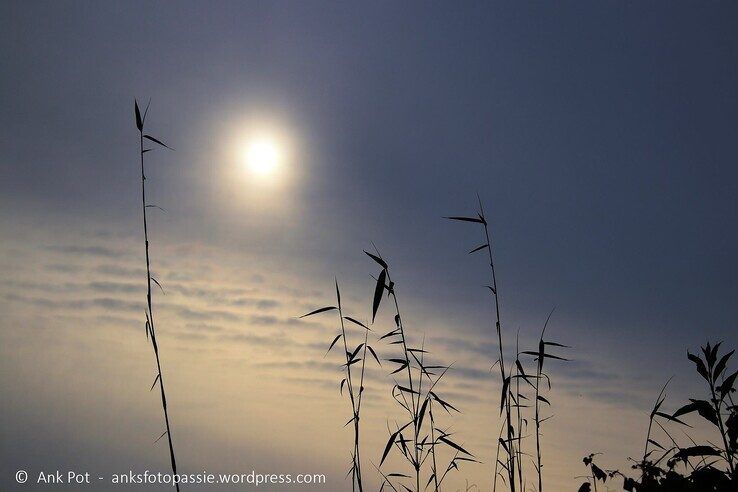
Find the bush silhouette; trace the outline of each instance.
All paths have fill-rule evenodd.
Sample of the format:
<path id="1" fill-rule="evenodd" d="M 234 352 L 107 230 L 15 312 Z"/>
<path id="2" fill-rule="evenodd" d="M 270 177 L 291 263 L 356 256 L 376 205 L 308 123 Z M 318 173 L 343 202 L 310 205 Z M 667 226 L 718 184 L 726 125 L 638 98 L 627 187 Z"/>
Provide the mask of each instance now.
<path id="1" fill-rule="evenodd" d="M 580 492 L 596 490 L 598 481 L 605 482 L 618 476 L 623 478 L 623 489 L 629 492 L 695 492 L 699 491 L 732 492 L 738 490 L 738 478 L 735 467 L 738 454 L 738 410 L 733 399 L 734 387 L 738 371 L 728 373 L 727 366 L 735 351 L 720 354 L 721 342 L 714 345 L 707 343 L 701 350 L 701 354 L 687 353 L 688 359 L 695 364 L 696 371 L 706 384 L 706 395 L 702 398 L 690 398 L 688 403 L 670 414 L 661 410 L 665 397 L 666 384 L 661 391 L 651 412 L 643 458 L 633 464 L 632 469 L 641 473 L 638 478 L 628 477 L 616 470 L 604 471 L 595 465 L 592 454 L 584 458 L 585 465 L 589 467 L 592 473 L 579 489 Z M 719 441 L 698 443 L 690 439 L 689 445 L 681 445 L 673 438 L 668 426 L 689 426 L 682 418 L 692 414 L 698 416 L 701 423 L 719 433 Z M 651 435 L 655 424 L 662 430 L 669 443 L 659 442 Z"/>

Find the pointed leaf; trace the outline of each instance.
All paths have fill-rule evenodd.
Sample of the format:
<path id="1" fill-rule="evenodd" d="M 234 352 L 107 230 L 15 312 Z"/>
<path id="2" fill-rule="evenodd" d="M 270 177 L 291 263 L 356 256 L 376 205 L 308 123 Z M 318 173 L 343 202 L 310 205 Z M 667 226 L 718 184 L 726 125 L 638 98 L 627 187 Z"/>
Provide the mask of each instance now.
<path id="1" fill-rule="evenodd" d="M 158 380 L 160 380 L 161 374 L 157 374 L 157 375 L 154 380 L 151 386 L 150 391 L 154 388 Z"/>
<path id="2" fill-rule="evenodd" d="M 544 342 L 545 345 L 558 347 L 565 348 L 572 348 L 569 346 L 554 342 Z"/>
<path id="3" fill-rule="evenodd" d="M 337 309 L 337 308 L 333 306 L 330 306 L 326 307 L 320 308 L 308 313 L 301 316 L 298 318 L 303 318 L 317 314 Z"/>
<path id="4" fill-rule="evenodd" d="M 349 359 L 352 360 L 358 353 L 363 346 L 364 344 L 362 341 L 362 343 L 358 345 L 355 349 L 353 353 L 349 354 Z"/>
<path id="5" fill-rule="evenodd" d="M 738 377 L 738 370 L 726 378 L 724 380 L 722 384 L 717 388 L 720 393 L 721 400 L 724 399 L 726 395 L 732 391 L 737 375 Z"/>
<path id="6" fill-rule="evenodd" d="M 501 393 L 500 415 L 501 414 L 502 414 L 503 409 L 505 408 L 505 404 L 507 400 L 508 389 L 509 387 L 510 379 L 511 378 L 507 377 L 503 380 L 503 385 Z"/>
<path id="7" fill-rule="evenodd" d="M 342 335 L 340 334 L 338 335 L 337 335 L 331 343 L 326 353 L 326 354 L 330 352 Z"/>
<path id="8" fill-rule="evenodd" d="M 468 254 L 472 254 L 481 250 L 489 247 L 489 244 L 485 244 L 479 246 L 471 250 L 470 250 Z"/>
<path id="9" fill-rule="evenodd" d="M 426 398 L 425 399 L 421 407 L 418 418 L 418 423 L 417 425 L 418 429 L 422 428 L 422 424 L 429 400 L 430 399 Z"/>
<path id="10" fill-rule="evenodd" d="M 372 323 L 374 322 L 382 297 L 383 292 L 385 287 L 386 273 L 386 269 L 383 269 L 380 273 L 378 277 L 375 289 L 372 310 Z"/>
<path id="11" fill-rule="evenodd" d="M 410 424 L 406 424 L 395 432 L 391 434 L 383 453 L 380 463 L 380 467 L 384 461 L 389 453 L 393 444 L 394 444 L 396 438 L 400 433 L 404 429 Z"/>
<path id="12" fill-rule="evenodd" d="M 397 335 L 400 333 L 399 329 L 395 329 L 385 334 L 378 339 L 381 340 L 395 335 Z"/>
<path id="13" fill-rule="evenodd" d="M 166 294 L 163 288 L 157 279 L 153 277 L 150 277 L 153 282 L 158 286 L 163 294 Z"/>
<path id="14" fill-rule="evenodd" d="M 727 362 L 734 353 L 734 350 L 733 350 L 724 355 L 717 363 L 713 372 L 713 380 L 717 380 L 720 376 L 724 370 L 727 364 Z"/>
<path id="15" fill-rule="evenodd" d="M 412 394 L 420 394 L 416 391 L 408 388 L 400 385 L 396 385 L 396 388 L 400 390 L 401 391 Z"/>
<path id="16" fill-rule="evenodd" d="M 353 318 L 348 316 L 344 316 L 344 319 L 353 323 L 366 329 L 371 331 L 371 329 L 369 328 L 364 324 Z"/>
<path id="17" fill-rule="evenodd" d="M 652 439 L 648 439 L 648 442 L 663 450 L 665 450 L 665 448 L 657 442 L 656 441 Z"/>
<path id="18" fill-rule="evenodd" d="M 470 456 L 474 456 L 473 455 L 457 444 L 443 436 L 442 436 L 437 439 L 440 441 L 461 452 Z"/>
<path id="19" fill-rule="evenodd" d="M 686 459 L 690 457 L 701 456 L 719 456 L 720 452 L 711 446 L 703 445 L 698 445 L 686 448 L 682 448 L 674 455 L 674 459 Z"/>
<path id="20" fill-rule="evenodd" d="M 710 376 L 706 367 L 703 360 L 687 351 L 688 359 L 695 363 L 698 372 L 706 381 L 710 381 Z"/>
<path id="21" fill-rule="evenodd" d="M 698 414 L 716 426 L 720 426 L 719 422 L 718 417 L 713 406 L 708 402 L 703 400 L 699 400 L 689 399 L 696 407 Z"/>
<path id="22" fill-rule="evenodd" d="M 168 149 L 173 150 L 175 150 L 174 149 L 165 144 L 161 141 L 149 135 L 144 135 L 144 138 L 149 140 L 162 146 Z"/>
<path id="23" fill-rule="evenodd" d="M 384 269 L 388 269 L 388 266 L 386 262 L 381 258 L 373 254 L 366 251 L 364 251 L 366 255 L 367 255 L 371 258 L 377 263 Z"/>
<path id="24" fill-rule="evenodd" d="M 671 415 L 661 412 L 655 412 L 654 416 L 658 416 L 677 423 L 690 427 L 692 427 L 675 417 Z"/>
<path id="25" fill-rule="evenodd" d="M 381 363 L 376 353 L 373 348 L 369 345 L 367 343 L 367 348 L 378 364 L 381 366 Z"/>
<path id="26" fill-rule="evenodd" d="M 694 403 L 690 403 L 683 406 L 674 412 L 672 416 L 676 418 L 690 413 L 696 411 L 697 411 L 697 405 Z M 654 414 L 658 414 L 657 410 Z"/>
<path id="27" fill-rule="evenodd" d="M 142 132 L 143 126 L 143 122 L 142 120 L 140 111 L 138 106 L 137 101 L 134 101 L 135 115 L 136 125 L 138 130 Z"/>
<path id="28" fill-rule="evenodd" d="M 460 221 L 468 222 L 479 223 L 483 224 L 484 223 L 482 219 L 474 217 L 456 216 L 448 216 L 450 217 L 445 217 L 446 219 Z"/>

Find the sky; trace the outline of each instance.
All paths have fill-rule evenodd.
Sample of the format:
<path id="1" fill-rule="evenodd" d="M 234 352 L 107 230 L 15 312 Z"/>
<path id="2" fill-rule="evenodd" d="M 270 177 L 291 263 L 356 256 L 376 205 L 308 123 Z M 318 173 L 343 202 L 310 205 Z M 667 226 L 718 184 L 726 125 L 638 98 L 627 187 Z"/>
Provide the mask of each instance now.
<path id="1" fill-rule="evenodd" d="M 164 425 L 158 399 L 149 389 L 156 366 L 144 333 L 145 282 L 134 100 L 151 101 L 147 129 L 176 150 L 147 153 L 148 197 L 167 212 L 151 210 L 152 267 L 164 290 L 153 298 L 179 467 L 189 471 L 326 473 L 328 490 L 345 490 L 351 434 L 342 427 L 351 409 L 339 393 L 340 356 L 324 354 L 337 329 L 330 317 L 296 320 L 296 316 L 332 302 L 337 277 L 351 314 L 368 320 L 377 266 L 361 252 L 375 244 L 388 259 L 412 340 L 423 340 L 437 361 L 454 364 L 443 389 L 463 411 L 447 421 L 483 464 L 464 465 L 447 490 L 463 489 L 464 481 L 490 488 L 500 386 L 490 369 L 497 352 L 484 258 L 466 253 L 480 242 L 480 229 L 443 220 L 446 215 L 475 214 L 479 194 L 491 226 L 506 344 L 533 347 L 548 312 L 555 309 L 547 334 L 568 346 L 570 362 L 551 367 L 553 419 L 544 434 L 544 475 L 552 490 L 573 490 L 584 471 L 581 456 L 603 451 L 603 465 L 626 468 L 627 458 L 641 453 L 650 406 L 663 383 L 672 375 L 669 406 L 701 392 L 685 354 L 709 340 L 736 347 L 738 217 L 738 6 L 727 3 L 657 2 L 251 2 L 3 2 L 0 6 L 0 119 L 0 485 L 13 491 L 15 470 L 83 469 L 102 474 L 169 467 L 164 441 L 152 445 Z M 363 452 L 370 484 L 379 486 L 374 468 L 398 411 L 390 398 L 391 378 L 386 365 L 369 369 Z M 275 176 L 258 177 L 244 165 L 243 149 L 260 133 L 273 136 L 283 159 Z M 392 328 L 391 313 L 380 312 L 377 332 Z M 393 347 L 374 341 L 382 358 L 391 357 Z"/>

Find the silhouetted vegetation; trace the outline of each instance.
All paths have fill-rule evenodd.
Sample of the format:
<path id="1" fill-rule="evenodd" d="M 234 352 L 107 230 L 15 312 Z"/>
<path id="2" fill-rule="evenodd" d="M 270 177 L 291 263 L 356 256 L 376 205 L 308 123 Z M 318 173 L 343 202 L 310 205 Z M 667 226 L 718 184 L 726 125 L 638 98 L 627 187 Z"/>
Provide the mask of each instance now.
<path id="1" fill-rule="evenodd" d="M 378 338 L 398 348 L 400 354 L 385 360 L 395 365 L 390 375 L 399 375 L 405 379 L 402 383 L 395 380 L 390 394 L 407 415 L 406 419 L 389 428 L 390 436 L 376 467 L 383 479 L 380 491 L 386 487 L 396 491 L 403 490 L 420 492 L 432 486 L 434 491 L 439 491 L 447 476 L 459 467 L 462 462 L 475 462 L 474 456 L 455 441 L 449 431 L 438 426 L 435 410 L 439 407 L 448 414 L 459 411 L 455 406 L 438 395 L 436 386 L 451 367 L 427 364 L 425 346 L 413 347 L 408 343 L 394 284 L 390 276 L 388 263 L 378 253 L 364 252 L 382 268 L 377 276 L 372 303 L 372 325 L 385 294 L 393 300 L 394 328 Z M 336 280 L 336 305 L 319 308 L 301 316 L 303 318 L 337 310 L 341 331 L 332 339 L 326 354 L 341 341 L 345 352 L 344 376 L 340 383 L 341 395 L 345 387 L 351 404 L 352 416 L 345 425 L 353 423 L 354 433 L 352 460 L 348 475 L 352 475 L 352 486 L 354 490 L 363 490 L 360 453 L 360 413 L 363 394 L 366 359 L 368 353 L 381 365 L 377 352 L 368 342 L 369 327 L 355 318 L 344 315 L 339 287 Z M 411 466 L 411 474 L 399 472 L 383 472 L 381 467 L 393 449 Z M 346 321 L 364 329 L 364 341 L 352 349 L 347 337 Z M 450 451 L 450 459 L 444 461 L 438 451 L 442 446 Z M 359 364 L 358 385 L 352 367 Z M 414 489 L 404 483 L 405 479 L 414 481 Z"/>
<path id="2" fill-rule="evenodd" d="M 706 387 L 703 394 L 670 413 L 663 410 L 669 381 L 661 389 L 650 412 L 643 453 L 639 460 L 632 459 L 631 472 L 603 468 L 596 462 L 602 460 L 601 453 L 592 453 L 582 459 L 587 471 L 578 490 L 588 492 L 622 481 L 622 489 L 629 492 L 685 492 L 706 491 L 725 492 L 738 490 L 736 463 L 738 456 L 738 410 L 733 399 L 738 371 L 730 372 L 728 366 L 734 351 L 720 354 L 721 343 L 707 343 L 698 354 L 686 353 Z M 456 406 L 440 396 L 438 387 L 452 366 L 431 364 L 424 340 L 418 345 L 411 343 L 401 312 L 395 283 L 391 277 L 389 265 L 376 248 L 374 253 L 363 252 L 381 268 L 376 276 L 371 304 L 371 326 L 375 324 L 383 299 L 391 299 L 392 328 L 377 338 L 388 344 L 390 372 L 393 384 L 389 393 L 404 415 L 398 421 L 388 422 L 389 437 L 375 466 L 382 479 L 380 490 L 420 492 L 430 489 L 439 492 L 449 474 L 460 469 L 462 462 L 478 462 L 460 440 L 439 422 L 440 415 L 458 413 Z M 445 217 L 454 221 L 478 225 L 484 243 L 471 249 L 468 254 L 486 253 L 489 271 L 489 292 L 494 315 L 492 323 L 498 351 L 492 367 L 499 366 L 500 388 L 499 417 L 502 421 L 497 441 L 493 470 L 493 492 L 501 482 L 511 492 L 531 490 L 543 492 L 542 425 L 554 415 L 543 416 L 550 405 L 551 379 L 546 361 L 568 361 L 555 353 L 570 347 L 545 338 L 553 310 L 546 318 L 535 350 L 520 350 L 520 332 L 516 337 L 514 363 L 505 364 L 511 352 L 504 344 L 500 295 L 489 224 L 480 200 L 476 215 Z M 365 485 L 362 473 L 360 427 L 367 358 L 368 354 L 381 366 L 380 358 L 369 342 L 370 325 L 345 314 L 339 284 L 335 279 L 336 304 L 313 310 L 300 318 L 335 312 L 339 330 L 328 346 L 327 356 L 336 345 L 343 348 L 339 393 L 346 396 L 351 406 L 351 417 L 343 426 L 353 425 L 353 439 L 349 472 L 353 490 L 363 492 Z M 177 474 L 177 468 L 153 312 L 152 283 L 164 291 L 159 281 L 152 276 L 149 242 L 148 210 L 159 207 L 147 202 L 145 155 L 154 148 L 145 148 L 145 143 L 170 149 L 162 141 L 144 132 L 148 104 L 143 113 L 135 101 L 135 120 L 139 138 L 143 231 L 145 250 L 147 292 L 145 330 L 155 356 L 157 372 L 150 390 L 159 387 L 166 429 L 156 441 L 167 435 L 172 472 Z M 689 443 L 679 442 L 672 427 L 692 428 L 686 417 L 693 417 L 719 438 L 696 443 L 685 431 Z M 382 468 L 390 454 L 396 456 L 409 467 L 391 472 Z M 350 327 L 361 328 L 361 341 L 354 347 Z M 478 488 L 466 482 L 466 491 Z M 527 477 L 526 469 L 534 472 L 533 477 Z"/>
<path id="3" fill-rule="evenodd" d="M 407 414 L 407 420 L 396 423 L 390 430 L 390 436 L 381 457 L 380 468 L 393 449 L 411 465 L 413 476 L 400 472 L 382 473 L 384 480 L 380 490 L 387 486 L 396 491 L 400 488 L 417 492 L 424 490 L 432 484 L 434 490 L 438 491 L 450 472 L 457 470 L 462 462 L 475 462 L 474 456 L 460 445 L 447 429 L 443 429 L 437 424 L 434 409 L 435 404 L 448 413 L 460 411 L 453 405 L 439 396 L 436 387 L 449 370 L 449 366 L 427 364 L 425 358 L 428 353 L 424 346 L 413 347 L 408 342 L 396 292 L 396 285 L 391 277 L 388 264 L 379 253 L 364 252 L 382 268 L 376 279 L 372 308 L 372 320 L 374 321 L 385 292 L 393 301 L 395 327 L 380 337 L 399 348 L 401 354 L 386 360 L 396 365 L 391 374 L 401 374 L 405 379 L 402 384 L 396 381 L 392 389 L 392 397 Z M 449 449 L 452 454 L 449 461 L 443 465 L 438 450 L 442 447 Z M 414 478 L 414 490 L 403 483 L 398 485 L 394 482 Z M 426 479 L 423 475 L 423 468 L 427 461 L 430 473 Z"/>
<path id="4" fill-rule="evenodd" d="M 493 481 L 493 490 L 497 489 L 498 478 L 508 485 L 510 492 L 517 490 L 525 491 L 528 483 L 525 474 L 523 460 L 531 455 L 522 449 L 528 420 L 524 415 L 526 408 L 530 408 L 531 404 L 525 404 L 530 400 L 521 387 L 521 379 L 533 392 L 532 406 L 535 429 L 535 457 L 532 461 L 536 473 L 537 491 L 543 491 L 541 439 L 541 425 L 552 416 L 542 417 L 541 404 L 551 405 L 550 401 L 542 394 L 544 389 L 540 382 L 545 379 L 547 388 L 551 390 L 551 378 L 543 371 L 545 359 L 568 360 L 549 352 L 546 347 L 569 348 L 559 343 L 544 340 L 544 334 L 552 313 L 547 318 L 540 337 L 537 350 L 521 352 L 516 341 L 516 358 L 510 368 L 506 368 L 502 325 L 500 311 L 500 299 L 489 225 L 485 215 L 481 200 L 477 196 L 479 207 L 476 216 L 451 216 L 446 218 L 451 220 L 480 225 L 484 240 L 482 244 L 470 250 L 469 254 L 486 251 L 490 273 L 491 284 L 486 286 L 492 297 L 495 315 L 494 323 L 499 357 L 495 364 L 499 365 L 501 386 L 500 405 L 500 414 L 503 418 L 503 424 L 498 438 Z M 536 364 L 535 372 L 527 373 L 521 360 L 520 355 L 533 356 L 533 360 Z M 503 460 L 500 451 L 504 451 Z"/>
<path id="5" fill-rule="evenodd" d="M 541 432 L 542 424 L 553 416 L 542 417 L 541 404 L 551 406 L 551 402 L 542 394 L 544 389 L 541 385 L 541 381 L 545 378 L 548 391 L 551 391 L 551 378 L 543 371 L 545 359 L 550 359 L 564 361 L 568 359 L 552 354 L 547 351 L 547 347 L 569 348 L 557 342 L 546 341 L 544 338 L 545 332 L 553 312 L 552 310 L 545 322 L 539 339 L 537 351 L 527 351 L 522 354 L 534 356 L 534 361 L 536 361 L 536 373 L 534 379 L 534 383 L 535 397 L 533 401 L 534 408 L 534 412 L 536 455 L 535 466 L 538 486 L 537 491 L 543 491 L 543 478 L 542 469 L 543 467 L 541 445 Z M 518 370 L 518 377 L 522 378 L 529 383 L 530 376 L 526 375 L 520 362 L 516 360 L 516 366 Z"/>
<path id="6" fill-rule="evenodd" d="M 177 469 L 165 389 L 159 353 L 159 346 L 157 342 L 152 301 L 152 281 L 163 291 L 161 284 L 151 275 L 147 214 L 148 208 L 161 208 L 147 202 L 146 191 L 145 154 L 154 149 L 144 147 L 145 141 L 172 150 L 160 140 L 144 132 L 144 126 L 149 107 L 148 103 L 142 116 L 136 100 L 134 104 L 136 126 L 139 133 L 139 142 L 141 177 L 141 187 L 143 230 L 145 250 L 147 292 L 146 321 L 145 326 L 147 339 L 151 342 L 157 364 L 157 373 L 151 387 L 152 391 L 158 383 L 159 387 L 166 429 L 159 437 L 157 441 L 166 435 L 169 447 L 172 473 L 177 474 Z M 176 482 L 176 490 L 179 491 L 179 484 Z"/>
<path id="7" fill-rule="evenodd" d="M 508 482 L 511 492 L 516 492 L 516 470 L 520 479 L 523 471 L 520 467 L 516 468 L 516 460 L 520 454 L 518 450 L 520 446 L 519 441 L 521 434 L 516 437 L 516 426 L 512 419 L 511 406 L 511 379 L 507 374 L 505 365 L 504 350 L 500 309 L 500 301 L 488 223 L 484 215 L 481 200 L 479 200 L 479 210 L 476 217 L 470 216 L 452 216 L 447 218 L 451 220 L 480 224 L 484 233 L 485 242 L 469 251 L 469 255 L 481 251 L 486 251 L 488 256 L 491 279 L 491 284 L 487 286 L 492 295 L 494 305 L 495 317 L 494 324 L 498 342 L 499 356 L 497 361 L 500 371 L 500 378 L 502 385 L 500 414 L 504 413 L 504 420 L 503 427 L 506 438 L 499 437 L 498 445 L 504 449 L 506 458 L 505 463 L 498 459 L 495 468 L 494 486 L 496 489 L 497 477 L 497 463 L 507 472 Z"/>
<path id="8" fill-rule="evenodd" d="M 702 355 L 687 352 L 688 359 L 693 362 L 706 387 L 702 398 L 690 398 L 689 402 L 672 413 L 661 411 L 665 400 L 666 385 L 662 389 L 650 414 L 644 456 L 631 466 L 640 475 L 636 477 L 629 477 L 616 470 L 605 472 L 597 467 L 592 460 L 594 455 L 585 458 L 585 463 L 592 471 L 591 477 L 579 488 L 581 492 L 596 490 L 597 481 L 605 482 L 616 477 L 622 478 L 624 490 L 631 492 L 686 492 L 709 491 L 725 492 L 738 490 L 738 480 L 735 467 L 738 450 L 738 409 L 733 400 L 737 372 L 728 373 L 727 368 L 734 351 L 720 354 L 721 342 L 713 345 L 709 343 L 701 348 Z M 698 416 L 698 421 L 719 436 L 719 441 L 708 440 L 698 443 L 688 436 L 689 444 L 679 444 L 668 427 L 692 427 L 683 419 L 690 415 Z M 661 430 L 666 441 L 657 439 L 652 433 L 654 423 Z"/>
<path id="9" fill-rule="evenodd" d="M 364 381 L 367 351 L 371 354 L 377 363 L 381 364 L 375 351 L 368 343 L 368 334 L 370 330 L 365 324 L 349 316 L 344 316 L 339 286 L 336 279 L 335 284 L 337 305 L 320 308 L 300 317 L 303 318 L 330 311 L 337 311 L 340 327 L 340 331 L 331 342 L 325 355 L 341 340 L 345 354 L 345 361 L 343 365 L 345 376 L 340 382 L 339 390 L 342 395 L 345 385 L 351 405 L 352 416 L 345 425 L 353 424 L 354 434 L 354 440 L 349 473 L 352 477 L 353 490 L 363 491 L 363 485 L 361 471 L 360 446 L 360 419 L 361 405 L 364 392 Z M 364 341 L 349 351 L 350 346 L 347 336 L 346 321 L 358 326 L 364 330 Z M 356 387 L 356 381 L 352 373 L 352 366 L 360 362 L 358 385 L 358 391 Z"/>

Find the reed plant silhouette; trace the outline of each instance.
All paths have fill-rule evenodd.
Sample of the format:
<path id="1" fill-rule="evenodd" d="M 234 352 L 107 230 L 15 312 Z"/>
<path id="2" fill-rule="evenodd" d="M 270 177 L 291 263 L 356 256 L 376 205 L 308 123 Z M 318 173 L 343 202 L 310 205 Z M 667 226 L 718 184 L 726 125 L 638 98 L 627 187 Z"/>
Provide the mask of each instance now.
<path id="1" fill-rule="evenodd" d="M 553 354 L 548 351 L 547 347 L 569 348 L 568 346 L 555 342 L 544 340 L 545 332 L 553 313 L 553 309 L 549 314 L 544 324 L 538 343 L 538 347 L 537 351 L 525 351 L 521 353 L 525 355 L 533 356 L 536 363 L 536 372 L 533 378 L 534 384 L 534 397 L 533 401 L 534 411 L 536 460 L 534 464 L 537 477 L 537 492 L 543 492 L 543 478 L 542 469 L 543 467 L 541 445 L 541 428 L 543 423 L 553 416 L 541 417 L 541 405 L 544 404 L 550 407 L 551 403 L 547 398 L 543 396 L 543 389 L 540 382 L 545 378 L 548 391 L 551 391 L 551 378 L 544 370 L 544 364 L 546 359 L 563 361 L 567 361 L 568 359 Z M 516 361 L 516 366 L 518 370 L 516 377 L 530 383 L 531 376 L 527 375 L 519 361 Z"/>
<path id="2" fill-rule="evenodd" d="M 360 451 L 360 423 L 361 405 L 364 392 L 364 382 L 367 352 L 371 354 L 377 364 L 381 364 L 375 351 L 368 343 L 368 334 L 370 330 L 367 325 L 349 316 L 344 316 L 339 286 L 336 278 L 335 282 L 336 300 L 336 306 L 329 306 L 317 309 L 301 316 L 303 318 L 336 310 L 340 327 L 340 331 L 331 342 L 327 351 L 326 356 L 341 340 L 345 355 L 345 362 L 342 366 L 344 370 L 345 376 L 340 383 L 339 390 L 342 395 L 345 386 L 350 400 L 352 416 L 345 425 L 353 424 L 354 435 L 353 448 L 351 455 L 351 464 L 348 474 L 352 476 L 352 490 L 363 491 Z M 347 335 L 346 321 L 360 327 L 364 330 L 364 341 L 351 350 Z M 352 372 L 352 366 L 360 363 L 358 378 L 358 390 L 356 386 L 357 381 Z"/>
<path id="3" fill-rule="evenodd" d="M 146 107 L 142 115 L 136 100 L 134 103 L 135 121 L 139 136 L 139 143 L 141 178 L 142 217 L 143 223 L 143 232 L 145 248 L 146 274 L 147 293 L 146 320 L 145 326 L 147 339 L 151 342 L 156 361 L 157 373 L 151 387 L 151 391 L 158 383 L 159 387 L 166 429 L 155 442 L 157 442 L 166 435 L 168 441 L 172 473 L 177 475 L 177 468 L 172 435 L 165 388 L 155 327 L 152 297 L 152 283 L 154 283 L 161 289 L 162 287 L 158 280 L 152 276 L 149 244 L 147 212 L 149 208 L 161 208 L 147 202 L 146 191 L 145 154 L 153 150 L 153 148 L 145 148 L 144 143 L 148 142 L 172 150 L 160 140 L 144 132 L 144 127 L 150 103 Z M 179 483 L 175 483 L 176 489 L 179 492 Z"/>
<path id="4" fill-rule="evenodd" d="M 486 286 L 492 296 L 495 315 L 494 324 L 499 349 L 497 363 L 500 369 L 500 379 L 502 387 L 500 399 L 500 414 L 504 415 L 503 432 L 498 441 L 498 457 L 500 447 L 504 449 L 506 458 L 504 462 L 500 461 L 499 456 L 495 466 L 495 472 L 493 489 L 496 490 L 497 479 L 498 475 L 497 468 L 498 464 L 503 467 L 507 474 L 507 480 L 511 492 L 516 492 L 516 473 L 522 476 L 522 468 L 516 468 L 516 460 L 520 455 L 518 450 L 520 443 L 521 435 L 516 433 L 516 422 L 514 422 L 511 407 L 511 379 L 506 369 L 505 362 L 502 325 L 500 311 L 500 300 L 489 225 L 485 217 L 481 200 L 477 196 L 479 208 L 476 216 L 450 216 L 445 218 L 450 220 L 478 224 L 483 231 L 484 243 L 470 250 L 469 254 L 486 251 L 490 273 L 491 284 Z"/>
<path id="5" fill-rule="evenodd" d="M 527 384 L 533 393 L 533 421 L 535 425 L 535 458 L 532 463 L 536 471 L 537 492 L 542 492 L 543 486 L 541 440 L 541 425 L 552 416 L 541 418 L 541 404 L 551 405 L 549 400 L 544 396 L 541 381 L 545 379 L 548 389 L 551 390 L 551 378 L 543 371 L 545 359 L 568 360 L 549 352 L 550 347 L 569 348 L 563 344 L 544 340 L 545 331 L 553 311 L 547 317 L 540 336 L 537 350 L 521 352 L 519 346 L 519 332 L 516 341 L 516 359 L 509 369 L 505 366 L 505 349 L 503 343 L 503 332 L 500 311 L 500 299 L 489 224 L 485 216 L 481 199 L 477 195 L 478 209 L 476 216 L 449 216 L 445 219 L 480 225 L 484 240 L 483 244 L 471 249 L 468 253 L 486 252 L 489 268 L 491 284 L 486 286 L 492 297 L 495 315 L 494 324 L 498 345 L 498 358 L 494 365 L 499 365 L 501 386 L 500 405 L 500 415 L 504 418 L 497 444 L 492 491 L 496 490 L 498 477 L 508 484 L 510 491 L 525 490 L 527 483 L 524 471 L 523 458 L 529 455 L 523 451 L 524 435 L 528 420 L 525 416 L 525 409 L 530 408 L 524 401 L 530 401 L 521 385 L 521 381 Z M 536 366 L 535 372 L 526 372 L 520 355 L 532 356 Z M 504 450 L 504 461 L 499 457 Z"/>
<path id="6" fill-rule="evenodd" d="M 407 419 L 395 424 L 394 428 L 389 428 L 390 436 L 385 446 L 378 468 L 383 479 L 380 491 L 386 486 L 397 492 L 402 489 L 412 492 L 420 492 L 433 484 L 433 490 L 438 491 L 450 472 L 459 469 L 461 462 L 476 462 L 474 456 L 455 441 L 447 428 L 441 428 L 436 421 L 434 410 L 437 405 L 447 413 L 459 411 L 456 407 L 439 396 L 436 387 L 451 366 L 431 365 L 424 360 L 428 353 L 423 344 L 419 347 L 414 347 L 409 344 L 398 301 L 395 284 L 391 277 L 388 264 L 377 249 L 376 254 L 364 252 L 382 268 L 377 276 L 372 304 L 372 320 L 373 324 L 385 293 L 393 300 L 394 328 L 380 337 L 400 349 L 400 355 L 386 360 L 396 366 L 390 375 L 400 374 L 405 380 L 401 383 L 395 381 L 391 391 L 392 397 L 407 415 Z M 412 467 L 412 476 L 401 472 L 383 473 L 380 468 L 393 449 Z M 441 446 L 451 452 L 450 460 L 442 462 L 439 453 Z M 403 478 L 414 480 L 414 489 L 402 482 Z M 422 477 L 425 463 L 430 472 L 427 478 Z"/>

